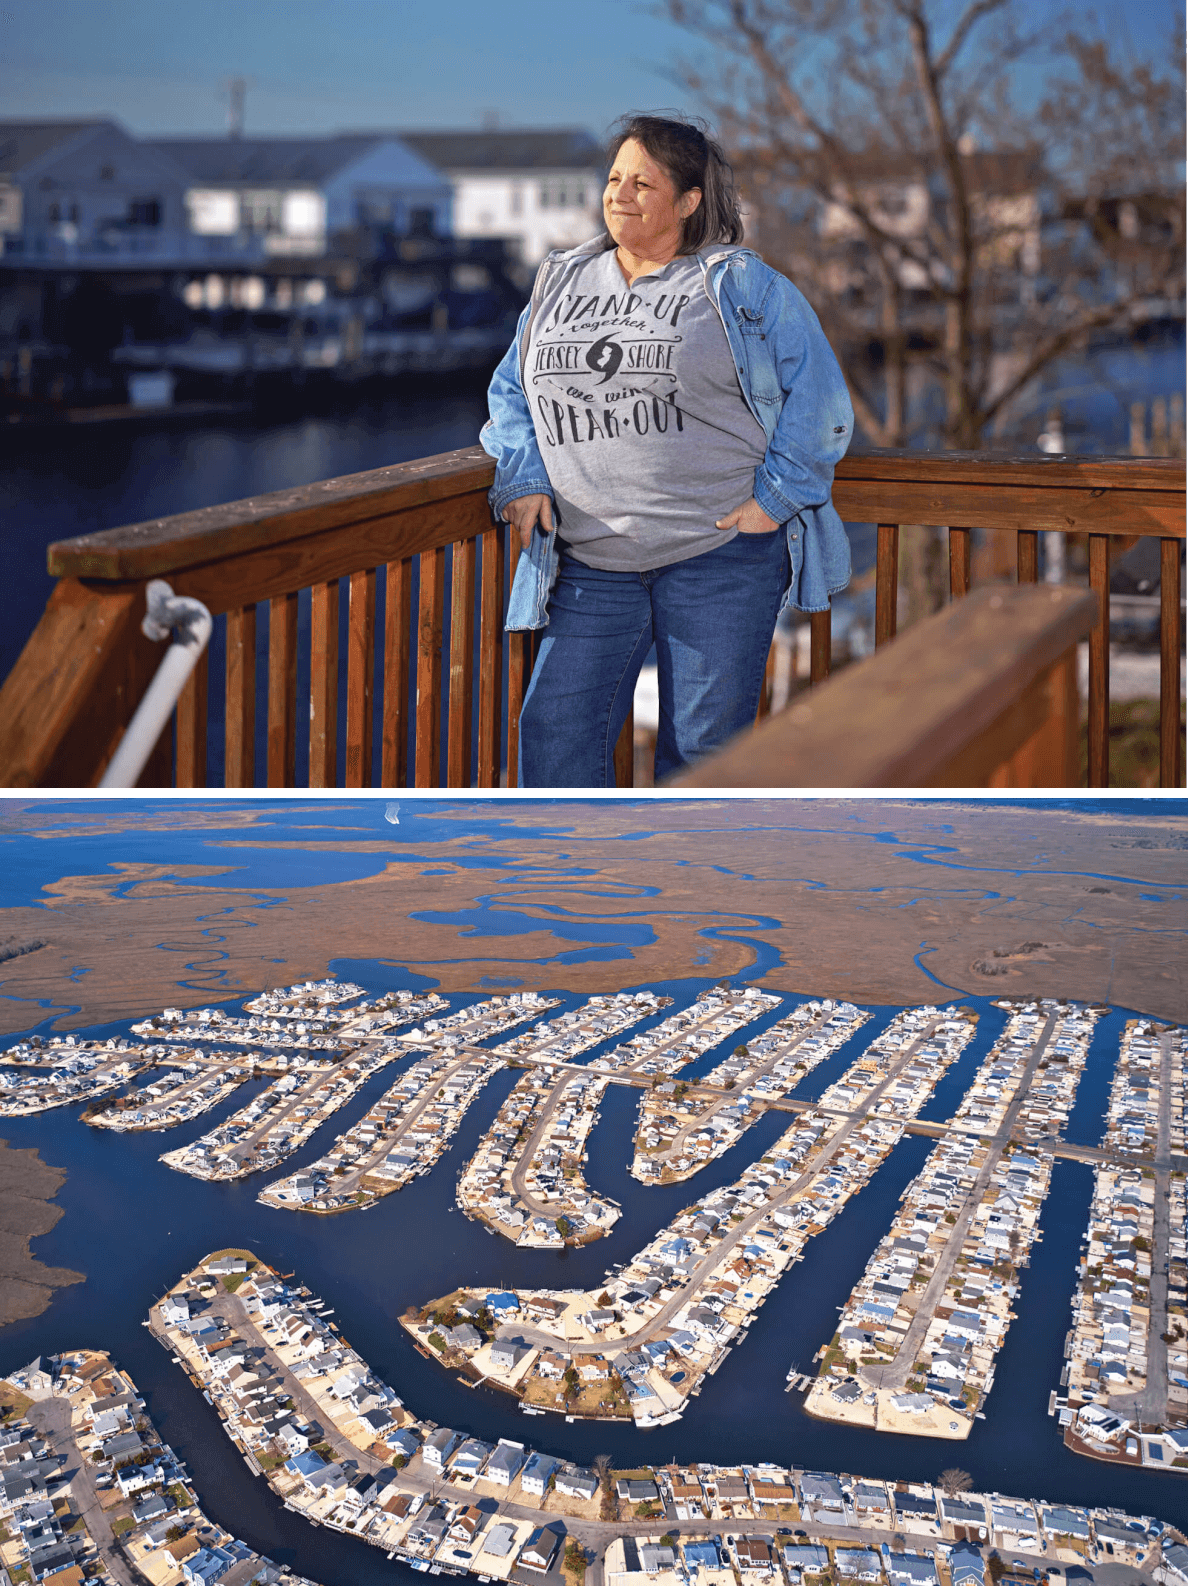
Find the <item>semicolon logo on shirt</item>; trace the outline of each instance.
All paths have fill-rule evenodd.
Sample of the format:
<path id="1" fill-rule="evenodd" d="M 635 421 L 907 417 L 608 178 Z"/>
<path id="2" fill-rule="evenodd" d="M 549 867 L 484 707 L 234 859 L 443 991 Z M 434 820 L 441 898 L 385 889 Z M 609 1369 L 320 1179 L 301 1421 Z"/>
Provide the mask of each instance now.
<path id="1" fill-rule="evenodd" d="M 623 360 L 623 347 L 609 336 L 604 336 L 593 343 L 586 351 L 585 361 L 589 368 L 602 374 L 602 385 L 610 380 L 618 370 Z"/>

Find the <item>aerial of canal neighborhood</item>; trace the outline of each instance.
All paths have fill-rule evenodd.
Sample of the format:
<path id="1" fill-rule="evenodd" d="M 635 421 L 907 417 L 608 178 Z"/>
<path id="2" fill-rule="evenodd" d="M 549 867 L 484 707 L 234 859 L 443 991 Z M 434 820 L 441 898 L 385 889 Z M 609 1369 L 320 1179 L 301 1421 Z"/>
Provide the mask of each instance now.
<path id="1" fill-rule="evenodd" d="M 1188 846 L 1188 817 L 1088 801 L 1064 813 L 926 800 L 424 801 L 114 802 L 106 838 L 85 804 L 68 839 L 58 810 L 0 818 L 0 842 L 26 845 L 1 881 L 20 901 L 0 921 L 0 1392 L 0 1588 L 417 1582 L 643 1585 L 1188 1585 L 1188 1234 L 1182 890 L 1168 883 Z"/>
<path id="2" fill-rule="evenodd" d="M 483 1581 L 719 1584 L 1188 1581 L 1188 1545 L 1169 1521 L 1125 1509 L 976 1491 L 956 1464 L 930 1484 L 759 1463 L 574 1463 L 548 1454 L 549 1428 L 601 1419 L 608 1431 L 672 1427 L 755 1326 L 771 1296 L 907 1137 L 919 1137 L 924 1164 L 883 1214 L 883 1231 L 811 1364 L 790 1363 L 786 1388 L 813 1418 L 886 1435 L 962 1443 L 996 1408 L 995 1379 L 1058 1160 L 1089 1165 L 1094 1183 L 1058 1383 L 1034 1383 L 1066 1447 L 1086 1459 L 1188 1476 L 1188 1247 L 1185 1240 L 1184 1027 L 1130 1017 L 1113 1058 L 1104 1136 L 1096 1146 L 1067 1136 L 1103 1005 L 1013 996 L 994 999 L 1003 1028 L 942 1109 L 937 1092 L 975 1039 L 981 1015 L 961 1001 L 901 1008 L 866 1036 L 872 1012 L 840 999 L 791 997 L 724 981 L 683 1002 L 656 990 L 598 994 L 558 1015 L 559 998 L 513 991 L 455 1004 L 435 993 L 376 993 L 329 976 L 252 997 L 242 1009 L 169 1007 L 121 1037 L 29 1037 L 0 1055 L 0 1119 L 77 1106 L 95 1130 L 140 1135 L 194 1123 L 245 1087 L 249 1100 L 159 1159 L 179 1176 L 224 1183 L 258 1176 L 257 1201 L 287 1218 L 356 1216 L 409 1187 L 442 1160 L 486 1086 L 507 1069 L 516 1075 L 457 1171 L 454 1209 L 494 1234 L 489 1274 L 464 1275 L 396 1320 L 425 1364 L 414 1387 L 388 1385 L 341 1333 L 333 1302 L 243 1244 L 187 1265 L 151 1307 L 146 1327 L 212 1406 L 237 1457 L 294 1513 L 371 1545 L 405 1570 Z M 0 1384 L 0 1572 L 7 1583 L 283 1584 L 305 1581 L 206 1519 L 183 1465 L 157 1434 L 129 1373 L 91 1341 L 9 1369 Z M 612 1087 L 632 1098 L 631 1177 L 646 1187 L 690 1184 L 687 1203 L 591 1286 L 501 1283 L 500 1242 L 560 1253 L 605 1239 L 623 1213 L 590 1173 L 589 1140 Z M 431 1419 L 436 1374 L 503 1392 L 506 1431 L 495 1441 Z M 302 1149 L 372 1081 L 381 1087 L 361 1115 L 307 1162 Z M 729 1152 L 745 1167 L 699 1192 L 696 1179 Z M 747 1157 L 748 1135 L 770 1116 L 777 1131 Z M 815 1094 L 809 1078 L 835 1060 Z"/>

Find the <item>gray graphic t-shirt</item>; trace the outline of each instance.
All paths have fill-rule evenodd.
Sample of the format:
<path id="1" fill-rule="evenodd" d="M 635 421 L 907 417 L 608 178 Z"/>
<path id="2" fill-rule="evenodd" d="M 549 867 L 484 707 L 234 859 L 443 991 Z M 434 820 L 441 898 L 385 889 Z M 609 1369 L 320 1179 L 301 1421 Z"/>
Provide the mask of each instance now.
<path id="1" fill-rule="evenodd" d="M 753 495 L 754 473 L 766 450 L 766 435 L 745 403 L 722 322 L 704 289 L 702 268 L 695 258 L 680 257 L 628 287 L 612 248 L 592 257 L 545 296 L 531 332 L 524 381 L 539 445 L 560 512 L 560 536 L 579 560 L 595 568 L 633 571 L 659 567 L 692 557 L 727 542 L 737 531 L 719 531 L 714 523 Z"/>

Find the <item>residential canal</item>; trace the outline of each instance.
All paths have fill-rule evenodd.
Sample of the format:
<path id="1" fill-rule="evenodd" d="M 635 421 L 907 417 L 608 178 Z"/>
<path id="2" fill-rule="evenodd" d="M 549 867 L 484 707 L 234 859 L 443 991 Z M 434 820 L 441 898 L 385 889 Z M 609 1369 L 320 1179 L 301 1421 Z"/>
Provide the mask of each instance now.
<path id="1" fill-rule="evenodd" d="M 108 1350 L 135 1378 L 161 1431 L 188 1464 L 205 1509 L 249 1544 L 325 1583 L 406 1582 L 408 1570 L 344 1536 L 311 1529 L 250 1474 L 200 1394 L 141 1325 L 153 1300 L 210 1249 L 244 1245 L 327 1299 L 346 1338 L 416 1413 L 489 1439 L 505 1433 L 553 1454 L 586 1463 L 605 1450 L 622 1466 L 644 1461 L 775 1462 L 889 1478 L 931 1479 L 955 1461 L 970 1471 L 977 1489 L 1091 1504 L 1112 1504 L 1188 1525 L 1188 1490 L 1179 1478 L 1090 1461 L 1068 1452 L 1046 1407 L 1059 1378 L 1077 1255 L 1090 1201 L 1091 1171 L 1082 1165 L 1058 1162 L 1031 1267 L 1026 1272 L 986 1413 L 966 1445 L 897 1437 L 810 1419 L 784 1384 L 791 1363 L 806 1371 L 887 1225 L 897 1197 L 925 1160 L 930 1141 L 909 1135 L 783 1280 L 749 1332 L 677 1424 L 651 1431 L 549 1416 L 528 1420 L 505 1393 L 463 1387 L 452 1374 L 421 1359 L 395 1321 L 403 1310 L 464 1283 L 497 1287 L 586 1287 L 637 1251 L 674 1213 L 713 1186 L 731 1182 L 786 1129 L 790 1116 L 772 1110 L 731 1150 L 688 1183 L 646 1189 L 628 1176 L 638 1092 L 610 1085 L 590 1140 L 586 1182 L 625 1210 L 610 1236 L 587 1248 L 556 1253 L 515 1247 L 450 1209 L 458 1173 L 517 1077 L 507 1070 L 488 1083 L 434 1170 L 366 1212 L 320 1218 L 262 1207 L 254 1200 L 265 1178 L 210 1184 L 172 1172 L 157 1157 L 210 1128 L 244 1103 L 238 1092 L 201 1120 L 166 1132 L 121 1135 L 84 1126 L 71 1108 L 0 1125 L 0 1133 L 15 1147 L 35 1146 L 68 1176 L 58 1199 L 65 1216 L 33 1249 L 42 1261 L 84 1271 L 87 1283 L 59 1290 L 43 1315 L 0 1332 L 0 1374 L 41 1353 L 86 1346 Z M 622 957 L 622 988 L 633 991 L 632 945 L 648 941 L 647 900 L 591 877 L 576 839 L 561 873 L 491 854 L 484 842 L 499 816 L 487 811 L 445 821 L 435 803 L 423 814 L 405 807 L 390 835 L 406 859 L 448 833 L 466 864 L 491 870 L 504 889 L 459 918 L 459 926 L 517 934 L 526 921 L 506 899 L 509 887 L 568 877 L 599 928 L 594 949 L 576 949 L 569 934 L 556 938 L 555 1016 L 586 1001 L 566 988 L 566 956 L 592 952 Z M 293 857 L 277 850 L 210 847 L 212 831 L 72 839 L 71 871 L 102 871 L 110 857 L 208 865 L 226 856 L 235 883 L 256 889 L 294 882 Z M 937 1001 L 979 1010 L 979 1031 L 923 1114 L 934 1119 L 949 1115 L 1004 1019 L 987 998 L 936 990 Z M 1118 1034 L 1128 1010 L 1104 1019 L 1090 1050 L 1073 1139 L 1095 1142 Z M 391 1084 L 400 1066 L 388 1066 L 314 1135 L 289 1168 L 315 1158 Z M 374 991 L 429 985 L 415 967 L 332 958 L 325 969 Z M 301 856 L 302 881 L 358 876 L 383 867 L 389 855 L 307 852 Z M 218 918 L 211 917 L 209 950 L 179 949 L 178 982 L 219 998 Z M 895 1014 L 880 1006 L 856 1035 L 806 1080 L 801 1095 L 816 1097 Z M 21 871 L 7 873 L 3 901 L 29 903 L 60 870 L 52 845 L 42 845 Z M 770 945 L 748 935 L 768 919 L 739 910 L 706 929 L 754 943 L 761 970 L 775 959 Z M 964 891 L 1007 886 L 1007 877 L 963 874 L 937 843 L 938 881 Z M 685 1005 L 717 978 L 694 976 L 647 985 Z M 308 813 L 276 814 L 266 841 L 308 837 Z M 776 1010 L 702 1057 L 688 1073 L 704 1072 L 737 1043 L 780 1017 Z M 376 815 L 336 806 L 335 825 L 375 830 Z M 517 829 L 529 857 L 532 838 L 564 829 Z M 87 1033 L 104 1036 L 127 1030 L 130 1022 Z M 746 906 L 743 879 L 732 902 Z M 452 1009 L 476 1000 L 457 993 Z M 632 1032 L 665 1018 L 661 1010 Z"/>

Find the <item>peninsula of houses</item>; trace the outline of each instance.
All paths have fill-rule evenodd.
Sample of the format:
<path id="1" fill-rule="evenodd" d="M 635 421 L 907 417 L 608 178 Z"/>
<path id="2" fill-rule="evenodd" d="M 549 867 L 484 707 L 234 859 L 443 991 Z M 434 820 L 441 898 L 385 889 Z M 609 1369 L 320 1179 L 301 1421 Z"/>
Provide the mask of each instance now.
<path id="1" fill-rule="evenodd" d="M 895 1482 L 767 1464 L 616 1467 L 609 1457 L 582 1469 L 515 1438 L 479 1439 L 419 1416 L 345 1340 L 307 1289 L 244 1251 L 212 1253 L 153 1307 L 149 1326 L 215 1408 L 250 1471 L 262 1474 L 289 1509 L 319 1526 L 342 1531 L 425 1573 L 478 1576 L 479 1581 L 534 1580 L 550 1570 L 578 1583 L 600 1550 L 608 1584 L 672 1584 L 855 1582 L 978 1584 L 1001 1577 L 989 1568 L 1006 1553 L 1028 1574 L 1060 1580 L 1097 1562 L 1143 1571 L 1166 1583 L 1188 1581 L 1188 1551 L 1179 1532 L 1152 1516 L 974 1491 L 964 1484 Z"/>

